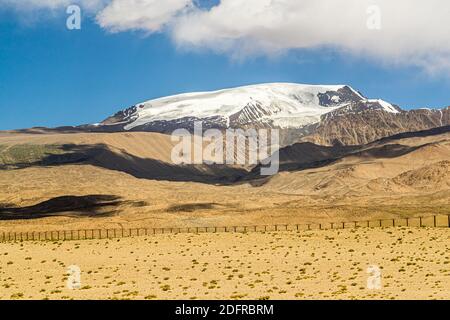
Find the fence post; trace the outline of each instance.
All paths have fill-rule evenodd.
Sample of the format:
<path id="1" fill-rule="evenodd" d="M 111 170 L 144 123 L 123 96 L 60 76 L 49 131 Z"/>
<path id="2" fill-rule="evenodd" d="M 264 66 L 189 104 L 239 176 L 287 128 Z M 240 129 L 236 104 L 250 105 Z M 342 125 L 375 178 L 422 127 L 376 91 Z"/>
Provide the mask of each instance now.
<path id="1" fill-rule="evenodd" d="M 32 231 L 33 232 L 0 231 L 0 242 L 13 241 L 34 241 L 49 240 L 54 241 L 69 240 L 70 233 L 70 240 L 75 240 L 75 233 L 77 233 L 77 239 L 81 240 L 82 232 L 84 232 L 84 239 L 89 239 L 88 232 L 90 230 L 90 239 L 96 239 L 95 232 L 98 232 L 98 239 L 103 239 L 103 231 L 105 231 L 107 239 L 112 238 L 125 237 L 125 232 L 123 226 L 118 234 L 116 228 L 112 229 L 100 229 L 58 230 L 38 232 Z M 237 232 L 238 228 L 243 228 L 243 232 L 246 233 L 251 231 L 258 232 L 258 227 L 264 228 L 264 232 L 268 232 L 268 225 L 246 225 L 242 226 L 223 227 L 225 232 Z M 353 224 L 355 228 L 361 227 L 361 224 L 366 222 L 369 229 L 378 220 L 374 220 L 346 222 L 330 222 L 332 230 L 337 228 L 341 224 L 344 230 L 348 224 Z M 269 225 L 274 228 L 276 232 L 283 230 L 284 231 L 295 230 L 300 231 L 300 224 L 295 224 L 291 225 L 287 224 L 276 225 Z M 128 228 L 128 237 L 132 237 L 135 229 L 137 237 L 142 234 L 141 230 L 144 230 L 144 234 L 148 235 L 150 232 L 148 228 Z M 182 233 L 181 228 L 172 228 L 159 228 L 162 234 L 168 233 L 172 234 L 177 233 Z M 212 227 L 205 227 L 206 233 L 209 233 L 211 229 L 215 233 L 219 232 L 219 228 L 216 226 Z M 193 228 L 198 235 L 203 227 L 187 228 L 188 234 Z M 436 229 L 438 226 L 437 215 L 433 215 L 433 225 Z M 411 226 L 410 217 L 402 218 L 406 221 L 406 227 Z M 419 216 L 419 223 L 420 227 L 424 227 L 423 216 Z M 383 221 L 387 221 L 391 219 L 378 219 L 379 226 L 383 228 Z M 392 218 L 392 226 L 395 227 L 399 225 L 396 221 L 396 218 Z M 448 226 L 450 229 L 450 214 L 446 214 Z M 318 223 L 319 230 L 324 230 L 324 223 Z M 307 226 L 307 230 L 312 230 L 312 224 L 306 224 L 302 226 Z M 156 228 L 151 228 L 153 235 L 156 235 Z M 285 229 L 281 229 L 284 225 Z"/>

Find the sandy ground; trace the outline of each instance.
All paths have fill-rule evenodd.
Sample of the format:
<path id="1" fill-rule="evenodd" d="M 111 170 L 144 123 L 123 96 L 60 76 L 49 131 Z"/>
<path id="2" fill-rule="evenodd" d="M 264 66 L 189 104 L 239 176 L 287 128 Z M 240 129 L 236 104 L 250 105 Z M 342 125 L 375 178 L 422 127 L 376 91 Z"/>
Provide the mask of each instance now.
<path id="1" fill-rule="evenodd" d="M 450 299 L 450 229 L 384 228 L 357 228 L 359 229 L 300 232 L 286 232 L 235 234 L 194 234 L 162 235 L 110 240 L 51 242 L 0 243 L 0 299 L 15 299 Z M 78 266 L 81 271 L 80 289 L 71 290 L 67 288 L 68 268 L 71 264 Z M 378 266 L 381 272 L 381 288 L 372 290 L 367 288 L 368 266 Z"/>

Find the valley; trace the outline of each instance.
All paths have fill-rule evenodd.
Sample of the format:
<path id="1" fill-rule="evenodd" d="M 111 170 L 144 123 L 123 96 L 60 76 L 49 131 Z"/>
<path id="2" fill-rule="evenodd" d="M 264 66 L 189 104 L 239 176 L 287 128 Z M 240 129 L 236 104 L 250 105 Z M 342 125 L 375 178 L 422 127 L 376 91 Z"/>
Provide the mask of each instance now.
<path id="1" fill-rule="evenodd" d="M 199 165 L 174 165 L 170 163 L 170 154 L 173 143 L 167 135 L 152 133 L 131 133 L 19 134 L 4 133 L 0 135 L 2 167 L 0 174 L 0 231 L 60 230 L 62 225 L 66 228 L 76 229 L 130 227 L 195 227 L 270 224 L 295 224 L 378 219 L 396 217 L 413 217 L 448 213 L 450 207 L 450 133 L 448 129 L 433 130 L 386 139 L 358 147 L 325 147 L 308 143 L 301 143 L 280 150 L 280 173 L 270 177 L 260 177 L 257 170 L 234 167 Z M 60 197 L 81 197 L 74 204 L 57 201 Z M 14 212 L 22 215 L 28 213 L 29 219 L 14 219 Z M 47 215 L 40 218 L 39 203 L 41 208 L 46 208 Z M 106 203 L 96 200 L 99 196 L 108 197 Z M 89 202 L 78 202 L 89 196 Z"/>

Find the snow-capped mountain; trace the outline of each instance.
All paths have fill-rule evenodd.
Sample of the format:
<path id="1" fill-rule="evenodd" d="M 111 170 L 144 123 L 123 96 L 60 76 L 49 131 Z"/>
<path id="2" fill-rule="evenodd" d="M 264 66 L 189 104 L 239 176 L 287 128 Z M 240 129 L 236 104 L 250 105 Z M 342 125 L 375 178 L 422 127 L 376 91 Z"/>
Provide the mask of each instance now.
<path id="1" fill-rule="evenodd" d="M 398 109 L 390 104 L 380 100 L 368 100 L 355 90 L 348 86 L 343 85 L 333 86 L 320 86 L 284 83 L 274 83 L 248 86 L 211 92 L 187 93 L 148 101 L 138 104 L 118 113 L 104 121 L 100 125 L 122 125 L 124 130 L 132 130 L 149 129 L 153 127 L 159 131 L 171 130 L 173 126 L 182 123 L 187 126 L 194 121 L 201 120 L 206 123 L 206 127 L 227 127 L 268 126 L 274 128 L 299 128 L 320 122 L 321 116 L 332 111 L 357 102 L 366 101 L 376 105 L 388 112 L 398 112 Z"/>
<path id="2" fill-rule="evenodd" d="M 147 131 L 169 133 L 180 128 L 193 129 L 195 121 L 202 121 L 204 130 L 211 128 L 281 128 L 282 144 L 286 145 L 306 140 L 322 144 L 363 144 L 390 135 L 408 131 L 429 129 L 450 124 L 449 109 L 424 109 L 405 111 L 395 105 L 380 99 L 368 99 L 356 90 L 346 85 L 312 85 L 285 83 L 274 83 L 247 86 L 210 92 L 186 93 L 142 102 L 117 113 L 98 124 L 77 127 L 89 131 Z"/>

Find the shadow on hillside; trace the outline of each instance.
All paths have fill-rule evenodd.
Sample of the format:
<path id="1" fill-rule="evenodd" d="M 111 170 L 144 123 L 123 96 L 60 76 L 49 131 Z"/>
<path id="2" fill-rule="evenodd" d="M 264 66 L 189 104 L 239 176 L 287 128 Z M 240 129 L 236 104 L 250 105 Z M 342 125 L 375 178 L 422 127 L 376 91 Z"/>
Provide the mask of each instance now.
<path id="1" fill-rule="evenodd" d="M 410 146 L 398 144 L 388 144 L 378 147 L 374 147 L 354 153 L 354 155 L 364 158 L 369 158 L 369 159 L 373 158 L 377 159 L 386 158 L 394 158 L 402 156 L 417 150 L 423 147 L 429 145 L 427 144 L 416 146 Z"/>
<path id="2" fill-rule="evenodd" d="M 102 144 L 90 145 L 81 145 L 67 144 L 60 146 L 62 154 L 48 154 L 38 161 L 30 163 L 15 163 L 14 168 L 19 169 L 36 166 L 54 166 L 70 164 L 87 164 L 111 170 L 120 171 L 141 179 L 161 180 L 172 181 L 186 181 L 226 185 L 232 184 L 248 173 L 245 169 L 234 168 L 224 165 L 174 165 L 153 159 L 141 158 L 130 154 L 124 151 L 116 152 L 110 150 L 107 146 Z"/>
<path id="3" fill-rule="evenodd" d="M 122 201 L 120 197 L 109 195 L 88 195 L 84 196 L 64 196 L 53 198 L 35 205 L 23 207 L 13 207 L 9 204 L 0 204 L 0 220 L 39 219 L 39 218 L 60 216 L 73 217 L 91 217 L 95 218 L 112 216 L 117 212 L 116 209 L 119 205 L 128 204 L 136 206 L 143 206 L 147 204 L 140 202 L 136 202 Z"/>
<path id="4" fill-rule="evenodd" d="M 399 157 L 419 149 L 425 145 L 413 147 L 399 144 L 391 144 L 364 149 L 364 146 L 323 146 L 314 144 L 309 142 L 299 143 L 281 149 L 279 155 L 279 172 L 290 171 L 298 171 L 323 167 L 334 163 L 346 157 L 355 156 L 363 158 L 364 160 Z M 259 186 L 268 181 L 271 177 L 263 177 L 259 175 L 262 166 L 256 166 L 246 178 L 254 186 Z"/>
<path id="5" fill-rule="evenodd" d="M 187 203 L 172 205 L 167 208 L 167 212 L 173 213 L 184 212 L 194 212 L 203 210 L 222 209 L 233 208 L 237 208 L 232 204 L 217 203 L 211 202 L 207 202 L 205 203 Z"/>
<path id="6" fill-rule="evenodd" d="M 216 204 L 214 203 L 194 203 L 190 204 L 186 204 L 176 205 L 170 206 L 166 211 L 174 213 L 179 212 L 194 212 L 200 210 L 209 210 L 215 208 Z"/>
<path id="7" fill-rule="evenodd" d="M 94 166 L 126 173 L 140 179 L 187 182 L 195 182 L 218 185 L 230 185 L 238 183 L 249 183 L 254 186 L 259 186 L 265 183 L 271 177 L 260 176 L 261 166 L 257 165 L 249 172 L 243 169 L 222 165 L 175 165 L 153 159 L 141 158 L 121 150 L 116 152 L 110 149 L 105 144 L 83 145 L 67 144 L 60 146 L 60 152 L 53 154 L 47 154 L 38 161 L 27 163 L 14 163 L 14 168 L 19 169 L 36 166 L 56 166 L 70 164 L 89 164 Z M 380 146 L 322 146 L 307 142 L 289 146 L 280 150 L 279 171 L 298 171 L 327 166 L 346 157 L 353 156 L 359 157 L 365 160 L 399 157 L 419 149 L 425 145 L 413 147 L 394 143 Z"/>
<path id="8" fill-rule="evenodd" d="M 398 134 L 387 137 L 385 137 L 371 143 L 375 143 L 384 142 L 401 139 L 411 138 L 418 137 L 425 137 L 439 135 L 444 134 L 450 132 L 450 126 L 444 126 L 440 127 L 417 131 L 400 133 Z"/>

